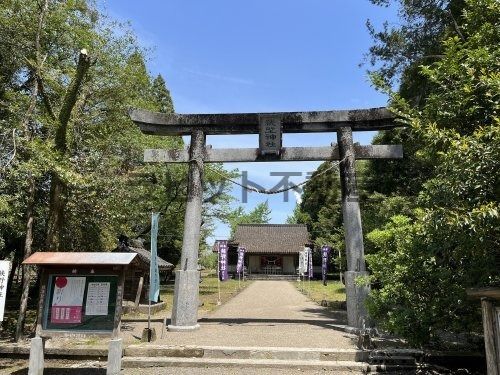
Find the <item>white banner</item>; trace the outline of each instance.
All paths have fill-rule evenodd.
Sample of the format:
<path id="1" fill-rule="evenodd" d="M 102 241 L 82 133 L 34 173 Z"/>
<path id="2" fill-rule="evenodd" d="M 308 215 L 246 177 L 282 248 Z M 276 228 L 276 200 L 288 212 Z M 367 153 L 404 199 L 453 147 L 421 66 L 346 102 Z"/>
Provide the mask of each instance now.
<path id="1" fill-rule="evenodd" d="M 10 268 L 10 262 L 8 261 L 0 261 L 0 321 L 3 321 L 7 290 L 8 279 Z"/>
<path id="2" fill-rule="evenodd" d="M 306 247 L 304 250 L 299 253 L 299 274 L 302 275 L 303 275 L 307 272 L 308 268 L 308 254 L 309 256 L 308 250 Z"/>

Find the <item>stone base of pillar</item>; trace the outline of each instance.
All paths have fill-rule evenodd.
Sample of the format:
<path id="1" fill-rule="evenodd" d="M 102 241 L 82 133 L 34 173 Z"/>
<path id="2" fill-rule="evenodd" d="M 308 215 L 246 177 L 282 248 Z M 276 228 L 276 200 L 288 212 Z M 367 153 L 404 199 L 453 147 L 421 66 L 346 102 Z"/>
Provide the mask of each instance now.
<path id="1" fill-rule="evenodd" d="M 196 325 L 190 326 L 179 326 L 169 325 L 167 326 L 167 330 L 171 332 L 181 332 L 194 331 L 199 329 L 201 325 L 197 324 Z"/>
<path id="2" fill-rule="evenodd" d="M 171 319 L 171 324 L 167 327 L 169 331 L 190 331 L 198 329 L 199 325 L 197 321 L 198 316 L 199 298 L 199 271 L 195 270 L 177 270 L 175 273 L 175 280 L 174 295 Z"/>
<path id="3" fill-rule="evenodd" d="M 29 364 L 28 375 L 43 375 L 44 371 L 44 346 L 43 339 L 37 335 L 36 337 L 32 338 L 31 341 L 29 360 Z"/>
<path id="4" fill-rule="evenodd" d="M 122 359 L 123 351 L 122 344 L 122 340 L 122 338 L 114 339 L 110 340 L 108 351 L 107 371 L 106 372 L 107 375 L 116 375 L 120 374 L 121 370 Z"/>
<path id="5" fill-rule="evenodd" d="M 367 320 L 367 313 L 365 303 L 370 290 L 369 286 L 360 286 L 356 285 L 356 278 L 362 276 L 369 276 L 368 272 L 362 272 L 348 271 L 344 273 L 345 280 L 346 294 L 347 315 L 348 325 L 360 329 L 365 327 L 363 326 L 369 327 Z"/>

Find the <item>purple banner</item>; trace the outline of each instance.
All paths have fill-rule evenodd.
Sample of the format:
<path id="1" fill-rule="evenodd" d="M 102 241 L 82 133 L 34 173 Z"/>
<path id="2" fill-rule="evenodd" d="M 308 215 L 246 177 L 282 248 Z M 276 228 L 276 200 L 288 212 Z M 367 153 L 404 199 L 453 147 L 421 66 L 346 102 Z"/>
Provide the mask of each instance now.
<path id="1" fill-rule="evenodd" d="M 236 272 L 239 274 L 243 272 L 244 262 L 244 258 L 245 250 L 247 250 L 243 247 L 238 247 L 238 257 L 236 269 Z"/>
<path id="2" fill-rule="evenodd" d="M 312 253 L 312 249 L 309 248 L 308 265 L 308 276 L 310 280 L 313 276 L 313 268 Z"/>
<path id="3" fill-rule="evenodd" d="M 218 243 L 218 248 L 219 270 L 219 280 L 224 281 L 228 279 L 228 249 L 227 240 L 219 240 Z"/>
<path id="4" fill-rule="evenodd" d="M 322 275 L 323 285 L 327 286 L 327 280 L 328 264 L 329 264 L 331 248 L 330 247 L 326 245 L 322 247 Z"/>

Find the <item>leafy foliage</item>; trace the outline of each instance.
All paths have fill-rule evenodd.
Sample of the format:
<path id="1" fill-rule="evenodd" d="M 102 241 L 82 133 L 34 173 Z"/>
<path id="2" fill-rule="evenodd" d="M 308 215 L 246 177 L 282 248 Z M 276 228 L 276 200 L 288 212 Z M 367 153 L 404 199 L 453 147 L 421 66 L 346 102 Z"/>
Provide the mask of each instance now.
<path id="1" fill-rule="evenodd" d="M 421 109 L 416 109 L 400 95 L 393 94 L 393 107 L 410 126 L 413 133 L 420 141 L 419 157 L 433 161 L 433 170 L 429 178 L 422 183 L 416 207 L 409 216 L 394 216 L 385 226 L 368 234 L 368 238 L 379 252 L 367 257 L 374 278 L 380 285 L 380 289 L 373 292 L 369 307 L 371 314 L 387 328 L 408 338 L 415 344 L 425 343 L 438 338 L 441 330 L 468 331 L 478 327 L 480 320 L 476 304 L 466 299 L 465 288 L 500 284 L 498 257 L 500 221 L 499 217 L 500 123 L 499 119 L 500 51 L 500 5 L 497 1 L 483 0 L 467 0 L 463 15 L 461 31 L 462 37 L 450 36 L 443 43 L 443 58 L 431 65 L 422 66 L 421 71 L 433 87 Z"/>
<path id="2" fill-rule="evenodd" d="M 0 11 L 0 137 L 7 152 L 0 152 L 0 257 L 22 258 L 25 241 L 30 180 L 35 182 L 33 250 L 45 250 L 49 204 L 49 191 L 53 176 L 59 177 L 65 186 L 63 226 L 58 234 L 62 250 L 77 251 L 100 251 L 114 248 L 120 233 L 129 237 L 148 236 L 151 210 L 160 211 L 162 215 L 159 237 L 159 254 L 175 263 L 181 248 L 186 190 L 187 167 L 179 165 L 143 165 L 142 156 L 144 148 L 178 149 L 184 146 L 181 137 L 155 137 L 143 135 L 127 116 L 128 107 L 135 107 L 169 113 L 175 109 L 162 75 L 152 77 L 146 68 L 147 51 L 142 50 L 128 26 L 112 21 L 89 0 L 27 2 L 16 0 L 3 1 Z M 55 148 L 57 123 L 51 113 L 57 113 L 63 104 L 63 98 L 74 75 L 79 51 L 83 48 L 87 50 L 92 62 L 79 90 L 64 140 L 67 146 L 63 154 Z M 228 201 L 227 188 L 219 176 L 207 171 L 207 182 L 217 184 L 219 193 L 205 201 L 205 223 L 209 223 L 214 207 Z M 204 233 L 211 231 L 208 225 Z"/>
<path id="3" fill-rule="evenodd" d="M 249 212 L 245 212 L 242 206 L 240 206 L 228 214 L 227 219 L 231 229 L 231 238 L 239 224 L 262 224 L 270 222 L 270 217 L 271 211 L 268 204 L 268 201 L 265 202 L 258 204 L 254 209 Z"/>

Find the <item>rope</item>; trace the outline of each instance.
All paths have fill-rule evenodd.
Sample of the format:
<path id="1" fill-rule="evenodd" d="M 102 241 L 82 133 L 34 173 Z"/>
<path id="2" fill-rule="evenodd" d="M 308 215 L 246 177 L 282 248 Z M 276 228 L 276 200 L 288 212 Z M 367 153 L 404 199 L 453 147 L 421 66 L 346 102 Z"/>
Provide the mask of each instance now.
<path id="1" fill-rule="evenodd" d="M 259 189 L 249 186 L 244 185 L 232 179 L 221 173 L 215 169 L 210 170 L 225 180 L 230 182 L 247 190 L 255 192 L 261 194 L 265 194 L 269 195 L 278 194 L 291 190 L 298 188 L 306 184 L 310 181 L 316 178 L 325 174 L 331 170 L 337 167 L 352 155 L 349 149 L 342 160 L 336 162 L 331 160 L 332 165 L 326 169 L 317 174 L 313 174 L 310 179 L 304 181 L 298 184 L 294 184 L 286 188 L 281 189 L 277 190 Z M 200 171 L 202 171 L 204 166 L 202 159 L 198 158 L 195 158 L 188 160 L 188 163 L 195 162 Z"/>
<path id="2" fill-rule="evenodd" d="M 224 179 L 247 190 L 255 192 L 261 194 L 265 194 L 269 195 L 278 194 L 297 188 L 306 184 L 310 181 L 320 176 L 325 174 L 329 171 L 337 167 L 339 162 L 332 162 L 331 166 L 317 174 L 313 174 L 310 179 L 304 181 L 298 184 L 294 184 L 286 188 L 283 188 L 278 190 L 258 189 L 254 187 L 244 185 L 230 178 L 225 175 L 214 169 L 210 170 Z M 189 160 L 192 161 L 197 161 L 195 160 Z"/>

